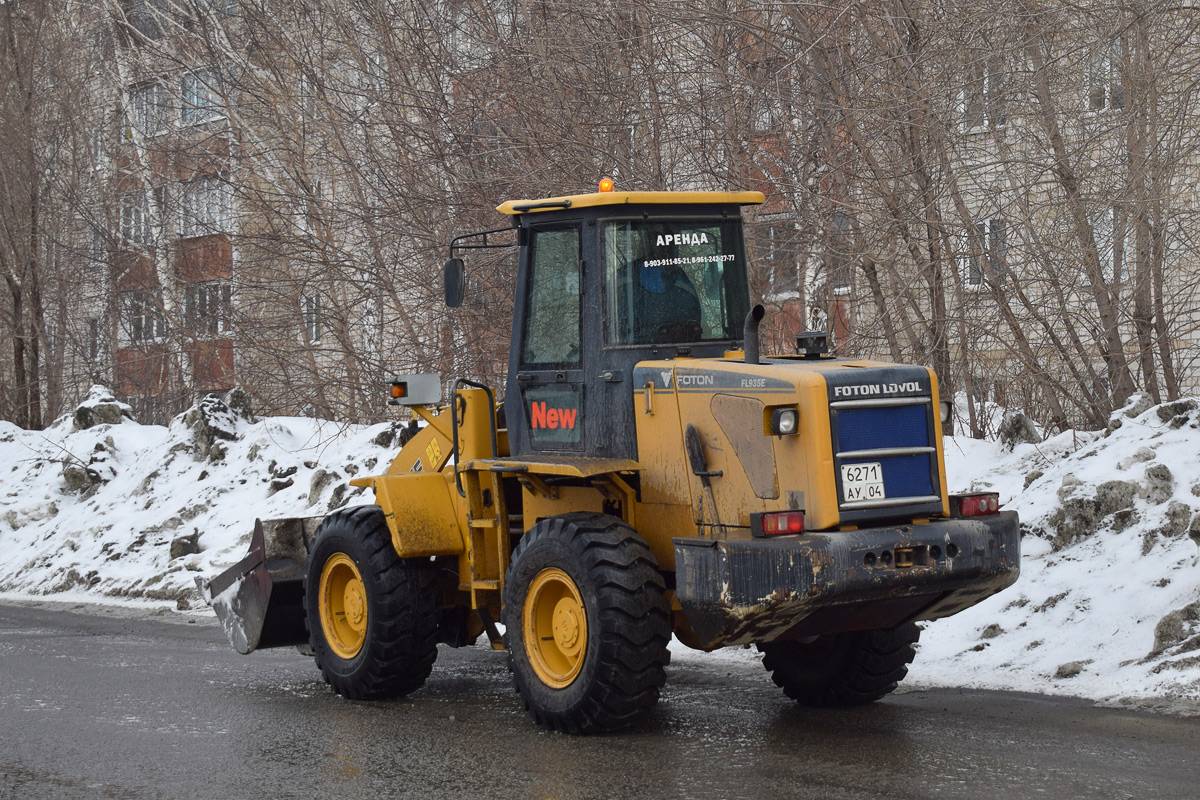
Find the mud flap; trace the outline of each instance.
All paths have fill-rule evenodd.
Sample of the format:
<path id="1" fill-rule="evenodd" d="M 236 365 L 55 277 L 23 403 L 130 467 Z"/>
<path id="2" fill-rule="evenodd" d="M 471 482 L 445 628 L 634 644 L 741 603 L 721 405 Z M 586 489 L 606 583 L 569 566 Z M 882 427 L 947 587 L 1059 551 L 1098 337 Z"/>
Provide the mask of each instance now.
<path id="1" fill-rule="evenodd" d="M 209 581 L 197 578 L 197 584 L 205 601 L 213 608 L 233 648 L 244 655 L 257 649 L 306 644 L 308 640 L 303 603 L 303 581 L 306 565 L 303 553 L 307 520 L 270 520 L 277 529 L 288 530 L 288 523 L 294 523 L 301 537 L 300 553 L 290 552 L 280 557 L 268 558 L 263 522 L 256 520 L 249 551 L 242 560 Z"/>

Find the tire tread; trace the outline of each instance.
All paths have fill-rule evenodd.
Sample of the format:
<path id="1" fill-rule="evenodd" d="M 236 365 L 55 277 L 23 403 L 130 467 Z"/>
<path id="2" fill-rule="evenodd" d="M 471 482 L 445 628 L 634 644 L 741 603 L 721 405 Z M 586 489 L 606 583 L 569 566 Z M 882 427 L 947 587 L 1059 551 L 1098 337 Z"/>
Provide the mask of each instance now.
<path id="1" fill-rule="evenodd" d="M 311 646 L 324 679 L 337 693 L 350 699 L 371 700 L 404 696 L 421 687 L 430 674 L 436 657 L 436 606 L 433 573 L 426 562 L 398 558 L 392 546 L 390 532 L 379 506 L 363 506 L 332 513 L 321 524 L 312 542 L 312 555 L 320 557 L 326 539 L 340 539 L 345 545 L 329 544 L 337 550 L 355 550 L 365 563 L 358 566 L 374 602 L 369 613 L 367 637 L 358 656 L 348 661 L 332 653 L 325 641 L 315 604 L 321 565 L 311 562 L 305 578 L 304 602 Z"/>
<path id="2" fill-rule="evenodd" d="M 505 590 L 505 643 L 509 650 L 508 665 L 525 708 L 542 727 L 566 733 L 581 734 L 620 729 L 635 722 L 657 704 L 670 654 L 667 647 L 671 634 L 670 610 L 666 598 L 664 581 L 648 545 L 622 520 L 606 515 L 578 512 L 542 520 L 524 536 L 513 555 Z M 587 686 L 567 687 L 581 696 L 568 709 L 554 709 L 544 702 L 545 693 L 554 691 L 540 682 L 527 663 L 518 634 L 525 588 L 517 577 L 523 555 L 545 542 L 565 547 L 577 557 L 595 592 L 597 619 L 588 622 L 599 626 L 598 649 L 586 657 L 600 659 Z"/>
<path id="3" fill-rule="evenodd" d="M 787 696 L 803 705 L 818 707 L 851 706 L 871 703 L 894 691 L 907 674 L 908 666 L 915 656 L 915 645 L 919 638 L 920 628 L 914 623 L 907 623 L 891 629 L 856 631 L 837 634 L 834 653 L 815 651 L 807 645 L 792 640 L 758 645 L 764 655 L 763 664 L 770 673 L 773 681 Z"/>

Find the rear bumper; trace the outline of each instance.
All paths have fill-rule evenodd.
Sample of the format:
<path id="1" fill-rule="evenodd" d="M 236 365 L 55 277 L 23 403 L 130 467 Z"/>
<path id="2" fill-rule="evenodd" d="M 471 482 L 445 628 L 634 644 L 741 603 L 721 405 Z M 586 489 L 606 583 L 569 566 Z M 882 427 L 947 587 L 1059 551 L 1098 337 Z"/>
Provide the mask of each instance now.
<path id="1" fill-rule="evenodd" d="M 886 628 L 909 621 L 943 618 L 969 607 L 1011 585 L 1018 578 L 1020 557 L 1019 524 L 1016 512 L 1008 511 L 989 516 L 840 532 L 828 532 L 764 539 L 675 539 L 677 597 L 694 635 L 693 645 L 708 649 L 729 645 L 809 636 L 846 630 Z"/>

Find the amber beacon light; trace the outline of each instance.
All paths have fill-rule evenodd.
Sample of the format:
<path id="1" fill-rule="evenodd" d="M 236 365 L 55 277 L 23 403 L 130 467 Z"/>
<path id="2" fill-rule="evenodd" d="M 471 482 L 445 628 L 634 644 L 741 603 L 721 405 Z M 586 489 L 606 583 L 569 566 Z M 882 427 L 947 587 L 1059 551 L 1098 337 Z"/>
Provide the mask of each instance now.
<path id="1" fill-rule="evenodd" d="M 600 192 L 612 192 L 614 189 L 614 181 L 610 178 L 606 177 L 601 179 L 598 187 Z"/>

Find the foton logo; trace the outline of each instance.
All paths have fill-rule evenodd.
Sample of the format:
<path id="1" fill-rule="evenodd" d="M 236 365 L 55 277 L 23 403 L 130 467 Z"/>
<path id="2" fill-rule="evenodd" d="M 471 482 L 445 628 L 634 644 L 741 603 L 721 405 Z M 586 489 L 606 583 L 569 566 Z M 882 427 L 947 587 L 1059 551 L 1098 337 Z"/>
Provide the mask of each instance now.
<path id="1" fill-rule="evenodd" d="M 565 409 L 553 408 L 547 408 L 546 402 L 532 402 L 530 409 L 531 428 L 556 429 L 560 428 L 573 430 L 576 425 L 578 409 L 570 408 Z"/>
<path id="2" fill-rule="evenodd" d="M 715 379 L 713 375 L 699 374 L 695 375 L 683 374 L 675 376 L 675 382 L 678 387 L 687 386 L 711 386 L 715 385 Z M 665 370 L 660 372 L 665 388 L 671 389 L 673 376 L 672 371 Z"/>

